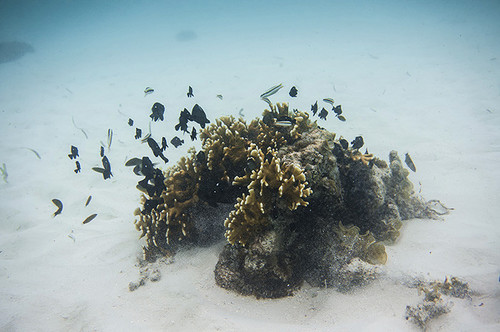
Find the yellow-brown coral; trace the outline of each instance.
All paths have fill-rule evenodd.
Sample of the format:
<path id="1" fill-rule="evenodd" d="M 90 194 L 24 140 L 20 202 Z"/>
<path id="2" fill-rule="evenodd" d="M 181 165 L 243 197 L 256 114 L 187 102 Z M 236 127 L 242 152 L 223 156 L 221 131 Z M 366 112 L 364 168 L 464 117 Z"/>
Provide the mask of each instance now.
<path id="1" fill-rule="evenodd" d="M 244 245 L 269 223 L 269 212 L 274 204 L 283 204 L 291 210 L 295 210 L 300 206 L 307 206 L 305 199 L 313 192 L 307 185 L 306 177 L 301 169 L 295 165 L 284 165 L 278 157 L 275 150 L 268 148 L 265 153 L 254 144 L 249 147 L 249 156 L 254 159 L 258 166 L 251 173 L 244 176 L 235 178 L 233 185 L 247 185 L 248 193 L 239 198 L 233 211 L 225 221 L 226 237 L 231 244 L 238 242 Z"/>
<path id="2" fill-rule="evenodd" d="M 385 246 L 381 243 L 376 241 L 373 235 L 369 231 L 363 235 L 359 234 L 360 229 L 356 226 L 352 225 L 348 226 L 344 226 L 340 221 L 337 233 L 343 246 L 350 251 L 354 251 L 356 256 L 358 256 L 366 262 L 374 265 L 381 264 L 385 264 L 387 260 L 387 255 L 385 250 Z"/>
<path id="3" fill-rule="evenodd" d="M 364 165 L 368 166 L 371 161 L 375 158 L 373 154 L 362 154 L 361 152 L 357 151 L 356 151 L 351 154 L 351 156 L 352 160 L 356 161 L 360 160 Z"/>

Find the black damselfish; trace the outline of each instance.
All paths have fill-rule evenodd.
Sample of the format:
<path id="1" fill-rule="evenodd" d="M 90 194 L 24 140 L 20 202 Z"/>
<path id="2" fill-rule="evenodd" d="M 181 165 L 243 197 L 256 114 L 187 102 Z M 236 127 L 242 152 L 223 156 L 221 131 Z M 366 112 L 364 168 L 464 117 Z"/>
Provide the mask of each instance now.
<path id="1" fill-rule="evenodd" d="M 405 162 L 408 167 L 414 172 L 416 172 L 416 167 L 409 154 L 407 153 L 406 152 L 405 158 Z"/>
<path id="2" fill-rule="evenodd" d="M 111 168 L 109 160 L 106 156 L 103 156 L 102 160 L 102 164 L 104 168 L 103 176 L 105 180 L 111 177 L 112 175 Z"/>
<path id="3" fill-rule="evenodd" d="M 164 161 L 166 164 L 169 160 L 164 156 L 162 151 L 158 144 L 153 138 L 149 137 L 147 141 L 155 157 L 159 157 L 164 160 Z"/>
<path id="4" fill-rule="evenodd" d="M 136 128 L 136 132 L 135 139 L 140 139 L 142 136 L 142 130 L 140 128 Z"/>
<path id="5" fill-rule="evenodd" d="M 353 149 L 357 150 L 363 146 L 364 145 L 364 141 L 362 137 L 361 136 L 357 136 L 351 143 Z"/>
<path id="6" fill-rule="evenodd" d="M 298 92 L 298 91 L 294 85 L 289 92 L 289 95 L 292 97 L 296 97 Z"/>
<path id="7" fill-rule="evenodd" d="M 161 148 L 162 152 L 166 150 L 167 146 L 168 148 L 167 142 L 165 137 L 162 137 L 162 143 Z"/>
<path id="8" fill-rule="evenodd" d="M 163 117 L 165 109 L 164 105 L 163 105 L 160 103 L 156 102 L 152 107 L 151 112 L 152 110 L 152 114 L 150 116 L 155 122 L 159 120 L 163 121 L 164 117 Z"/>
<path id="9" fill-rule="evenodd" d="M 190 136 L 192 141 L 196 140 L 197 138 L 197 132 L 195 128 L 193 126 L 191 133 L 191 135 Z"/>
<path id="10" fill-rule="evenodd" d="M 79 173 L 81 170 L 81 166 L 79 162 L 80 161 L 76 161 L 76 169 L 74 171 L 75 173 Z"/>
<path id="11" fill-rule="evenodd" d="M 160 196 L 165 189 L 163 172 L 159 169 L 155 169 L 151 161 L 148 157 L 142 157 L 142 173 L 145 177 L 143 180 L 139 181 L 137 187 L 147 192 L 150 197 L 155 195 Z M 145 206 L 145 210 L 141 211 L 144 213 L 149 213 L 151 208 L 146 208 L 147 203 Z"/>
<path id="12" fill-rule="evenodd" d="M 205 128 L 205 124 L 209 123 L 211 122 L 207 119 L 205 111 L 197 104 L 195 104 L 192 110 L 190 120 L 191 120 L 199 124 L 200 124 L 201 128 Z"/>
<path id="13" fill-rule="evenodd" d="M 190 85 L 188 89 L 187 97 L 192 97 L 194 96 L 192 87 Z"/>
<path id="14" fill-rule="evenodd" d="M 71 154 L 68 154 L 68 156 L 70 159 L 74 159 L 79 156 L 78 149 L 78 148 L 72 145 L 71 148 Z"/>
<path id="15" fill-rule="evenodd" d="M 316 100 L 315 104 L 311 105 L 311 110 L 313 114 L 313 115 L 317 115 L 316 114 L 318 110 L 318 103 Z"/>
<path id="16" fill-rule="evenodd" d="M 185 107 L 183 111 L 181 111 L 179 118 L 179 122 L 176 126 L 175 124 L 175 130 L 177 131 L 180 129 L 185 132 L 188 132 L 187 128 L 187 124 L 190 119 L 191 119 L 191 115 L 189 111 L 188 111 Z"/>
<path id="17" fill-rule="evenodd" d="M 178 137 L 176 136 L 170 141 L 174 146 L 176 148 L 184 143 L 184 140 L 182 140 Z"/>
<path id="18" fill-rule="evenodd" d="M 327 114 L 328 116 L 328 111 L 324 108 L 323 107 L 318 115 L 320 119 L 326 120 Z"/>

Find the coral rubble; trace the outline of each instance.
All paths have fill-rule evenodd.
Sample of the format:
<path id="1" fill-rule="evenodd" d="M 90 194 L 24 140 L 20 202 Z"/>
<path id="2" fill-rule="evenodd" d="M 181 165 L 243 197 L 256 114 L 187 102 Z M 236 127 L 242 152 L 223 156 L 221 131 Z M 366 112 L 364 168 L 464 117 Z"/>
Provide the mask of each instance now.
<path id="1" fill-rule="evenodd" d="M 443 282 L 436 281 L 428 283 L 423 282 L 419 282 L 417 286 L 419 293 L 423 293 L 424 297 L 422 301 L 416 305 L 406 307 L 406 312 L 405 319 L 411 321 L 422 329 L 425 330 L 431 320 L 449 312 L 453 303 L 449 301 L 445 301 L 444 297 L 451 297 L 461 299 L 471 299 L 471 291 L 468 284 L 456 277 L 449 277 L 447 276 Z"/>
<path id="2" fill-rule="evenodd" d="M 369 266 L 385 263 L 388 259 L 384 244 L 393 242 L 398 238 L 402 220 L 418 217 L 436 217 L 434 210 L 427 208 L 426 202 L 415 194 L 406 169 L 395 151 L 390 152 L 388 163 L 367 152 L 363 154 L 358 150 L 363 141 L 359 136 L 350 148 L 345 139 L 317 126 L 306 113 L 295 110 L 290 112 L 287 104 L 269 105 L 262 118 L 248 122 L 230 117 L 221 117 L 201 132 L 202 149 L 197 153 L 193 150 L 175 166 L 164 173 L 151 172 L 140 187 L 145 193 L 142 200 L 142 208 L 137 211 L 136 227 L 146 239 L 145 258 L 151 261 L 160 256 L 172 256 L 181 245 L 205 245 L 226 237 L 227 241 L 215 269 L 215 280 L 219 286 L 247 295 L 269 298 L 291 295 L 305 280 L 313 286 L 332 287 L 345 290 L 373 279 L 377 272 Z"/>

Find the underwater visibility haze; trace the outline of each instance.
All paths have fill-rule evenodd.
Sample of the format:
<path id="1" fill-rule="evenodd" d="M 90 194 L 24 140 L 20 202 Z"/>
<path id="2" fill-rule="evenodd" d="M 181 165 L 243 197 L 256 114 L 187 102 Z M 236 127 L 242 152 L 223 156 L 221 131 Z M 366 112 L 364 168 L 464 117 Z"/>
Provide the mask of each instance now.
<path id="1" fill-rule="evenodd" d="M 0 2 L 0 330 L 14 330 L 256 330 L 299 331 L 362 330 L 497 331 L 500 327 L 500 229 L 499 225 L 500 99 L 500 4 L 496 1 L 190 1 L 4 1 Z"/>

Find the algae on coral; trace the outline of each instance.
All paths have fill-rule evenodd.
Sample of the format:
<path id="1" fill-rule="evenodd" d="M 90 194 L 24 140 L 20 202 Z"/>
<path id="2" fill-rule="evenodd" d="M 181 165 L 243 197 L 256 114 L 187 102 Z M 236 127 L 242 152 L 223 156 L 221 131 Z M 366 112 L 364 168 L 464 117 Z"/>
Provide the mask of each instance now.
<path id="1" fill-rule="evenodd" d="M 247 295 L 272 298 L 290 295 L 305 281 L 314 286 L 324 286 L 345 289 L 370 279 L 375 275 L 366 265 L 385 264 L 387 258 L 384 243 L 394 242 L 398 238 L 402 220 L 418 217 L 433 217 L 422 198 L 415 195 L 412 185 L 396 151 L 390 153 L 389 164 L 368 153 L 362 154 L 356 149 L 349 148 L 345 141 L 312 122 L 307 113 L 298 111 L 289 112 L 287 104 L 272 105 L 264 111 L 262 120 L 256 119 L 247 124 L 243 119 L 224 117 L 218 119 L 200 133 L 202 148 L 197 154 L 194 150 L 176 166 L 165 171 L 164 188 L 159 195 L 155 191 L 142 198 L 143 207 L 135 224 L 146 238 L 145 257 L 152 260 L 158 255 L 171 255 L 183 244 L 204 245 L 225 236 L 228 242 L 224 248 L 215 269 L 215 280 L 219 286 Z M 291 119 L 289 127 L 275 126 L 276 120 L 285 116 Z M 200 211 L 210 209 L 212 218 L 199 217 Z"/>

